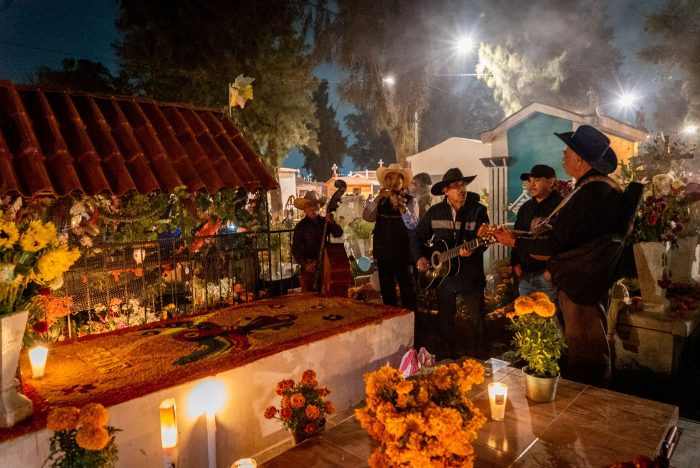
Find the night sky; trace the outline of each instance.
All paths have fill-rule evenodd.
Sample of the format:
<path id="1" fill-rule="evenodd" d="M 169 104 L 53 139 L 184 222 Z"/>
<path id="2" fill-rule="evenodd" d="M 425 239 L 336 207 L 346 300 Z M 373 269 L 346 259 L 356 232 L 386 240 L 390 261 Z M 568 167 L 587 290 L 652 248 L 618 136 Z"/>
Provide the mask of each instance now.
<path id="1" fill-rule="evenodd" d="M 26 83 L 31 81 L 34 71 L 41 65 L 59 68 L 63 58 L 82 58 L 101 62 L 111 70 L 116 72 L 116 61 L 112 45 L 119 40 L 120 35 L 114 24 L 117 12 L 116 2 L 108 0 L 0 0 L 0 79 L 7 79 L 17 83 Z M 615 28 L 616 44 L 626 54 L 623 70 L 635 85 L 637 92 L 643 96 L 654 94 L 659 86 L 659 77 L 654 67 L 636 60 L 636 52 L 648 42 L 643 32 L 643 21 L 645 16 L 665 5 L 665 0 L 611 0 L 608 5 L 611 20 Z M 334 90 L 333 82 L 342 78 L 337 69 L 329 64 L 317 68 L 317 76 L 331 80 L 331 97 L 338 109 L 338 119 L 343 130 L 341 118 L 353 108 L 338 103 Z M 300 167 L 304 159 L 294 151 L 285 162 L 286 167 Z M 352 169 L 349 157 L 342 170 Z M 649 116 L 652 110 L 646 105 L 645 110 Z"/>

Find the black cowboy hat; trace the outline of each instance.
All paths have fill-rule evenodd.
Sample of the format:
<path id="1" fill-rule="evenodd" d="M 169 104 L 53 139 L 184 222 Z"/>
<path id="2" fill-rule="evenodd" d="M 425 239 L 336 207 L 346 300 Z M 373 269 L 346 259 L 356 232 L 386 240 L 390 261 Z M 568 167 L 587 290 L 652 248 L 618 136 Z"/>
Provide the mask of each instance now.
<path id="1" fill-rule="evenodd" d="M 592 126 L 586 125 L 581 125 L 574 132 L 555 133 L 562 141 L 593 168 L 604 174 L 613 173 L 617 166 L 617 157 L 614 151 L 610 146 L 610 139 L 604 134 Z"/>
<path id="2" fill-rule="evenodd" d="M 442 195 L 442 190 L 447 186 L 452 183 L 462 181 L 466 184 L 471 183 L 476 177 L 476 175 L 464 177 L 460 169 L 458 168 L 451 168 L 444 174 L 442 180 L 434 184 L 431 189 L 431 193 L 434 195 Z"/>

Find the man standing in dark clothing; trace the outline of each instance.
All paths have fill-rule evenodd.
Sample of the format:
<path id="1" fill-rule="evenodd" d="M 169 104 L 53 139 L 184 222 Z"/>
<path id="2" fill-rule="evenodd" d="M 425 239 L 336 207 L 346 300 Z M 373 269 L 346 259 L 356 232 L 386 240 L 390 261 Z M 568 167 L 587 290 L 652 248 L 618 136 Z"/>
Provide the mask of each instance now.
<path id="1" fill-rule="evenodd" d="M 326 203 L 326 197 L 319 198 L 315 191 L 308 191 L 303 198 L 297 198 L 293 201 L 295 207 L 305 212 L 305 217 L 297 223 L 294 229 L 292 245 L 292 253 L 295 260 L 301 267 L 300 276 L 302 292 L 315 291 L 315 280 L 323 234 L 324 224 L 327 220 L 327 234 L 340 238 L 343 234 L 343 228 L 334 221 L 333 213 L 328 213 L 323 218 L 319 216 L 320 208 Z"/>
<path id="2" fill-rule="evenodd" d="M 442 279 L 436 291 L 438 300 L 438 317 L 442 347 L 439 358 L 458 358 L 463 350 L 470 356 L 485 357 L 486 349 L 484 341 L 484 297 L 485 277 L 483 265 L 484 247 L 471 251 L 461 247 L 457 258 L 453 259 L 454 266 L 450 271 L 455 273 Z M 456 247 L 467 241 L 475 239 L 480 226 L 489 222 L 486 207 L 480 203 L 479 194 L 467 191 L 467 186 L 476 176 L 464 177 L 460 169 L 452 168 L 447 171 L 440 182 L 433 185 L 430 192 L 435 195 L 445 195 L 444 200 L 432 206 L 419 222 L 415 232 L 414 255 L 419 272 L 425 272 L 428 267 L 428 260 L 435 246 L 442 244 L 449 248 Z M 457 297 L 460 296 L 467 311 L 469 331 L 469 336 L 457 336 L 456 322 L 457 304 Z"/>
<path id="3" fill-rule="evenodd" d="M 382 186 L 376 197 L 365 207 L 362 217 L 364 221 L 375 222 L 373 237 L 373 255 L 377 263 L 381 295 L 384 304 L 398 306 L 396 287 L 398 282 L 402 308 L 415 311 L 417 301 L 415 284 L 410 253 L 410 233 L 415 227 L 418 220 L 418 205 L 416 199 L 407 193 L 406 187 L 412 179 L 411 170 L 393 162 L 389 167 L 381 167 L 377 169 L 377 180 Z"/>
<path id="4" fill-rule="evenodd" d="M 618 185 L 606 176 L 614 171 L 617 165 L 617 157 L 610 145 L 609 137 L 593 127 L 582 124 L 576 131 L 556 134 L 567 145 L 563 153 L 563 165 L 567 174 L 576 179 L 575 189 L 568 197 L 551 222 L 553 229 L 549 237 L 532 239 L 516 238 L 510 230 L 504 229 L 496 234 L 499 242 L 518 249 L 525 245 L 532 252 L 556 258 L 603 236 L 624 234 L 625 229 L 624 200 Z M 573 301 L 562 284 L 556 284 L 559 288 L 559 306 L 562 310 L 565 324 L 565 336 L 568 352 L 567 378 L 592 385 L 603 386 L 609 382 L 611 363 L 606 331 L 607 324 L 604 305 L 608 297 L 591 297 L 586 300 Z M 590 279 L 581 277 L 581 282 Z"/>
<path id="5" fill-rule="evenodd" d="M 432 204 L 432 197 L 430 191 L 430 187 L 432 183 L 430 176 L 426 172 L 422 172 L 415 175 L 411 184 L 411 193 L 417 200 L 419 209 L 418 218 L 419 219 L 423 217 Z"/>
<path id="6" fill-rule="evenodd" d="M 532 198 L 520 207 L 513 230 L 533 232 L 561 202 L 562 198 L 558 191 L 554 190 L 556 178 L 554 169 L 546 165 L 535 165 L 530 172 L 521 174 L 520 179 L 529 182 L 529 190 Z M 528 244 L 523 243 L 516 248 L 512 248 L 510 262 L 518 281 L 519 295 L 528 295 L 534 292 L 544 292 L 556 305 L 557 299 L 557 287 L 553 284 L 551 274 L 547 269 L 545 261 L 534 258 L 528 250 Z"/>

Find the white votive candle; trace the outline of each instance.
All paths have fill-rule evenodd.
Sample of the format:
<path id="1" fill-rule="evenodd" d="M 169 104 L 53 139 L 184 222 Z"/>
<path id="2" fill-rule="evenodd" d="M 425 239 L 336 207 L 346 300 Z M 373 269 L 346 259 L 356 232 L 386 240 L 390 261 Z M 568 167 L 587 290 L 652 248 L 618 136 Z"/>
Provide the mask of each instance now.
<path id="1" fill-rule="evenodd" d="M 503 420 L 504 418 L 508 387 L 505 384 L 498 382 L 488 384 L 488 390 L 490 405 L 492 419 L 498 421 Z"/>
<path id="2" fill-rule="evenodd" d="M 234 462 L 231 468 L 256 468 L 257 466 L 257 462 L 252 458 L 243 458 Z"/>
<path id="3" fill-rule="evenodd" d="M 32 349 L 28 352 L 32 369 L 32 374 L 33 378 L 38 379 L 44 376 L 46 363 L 47 360 L 48 350 L 46 347 L 39 346 Z"/>

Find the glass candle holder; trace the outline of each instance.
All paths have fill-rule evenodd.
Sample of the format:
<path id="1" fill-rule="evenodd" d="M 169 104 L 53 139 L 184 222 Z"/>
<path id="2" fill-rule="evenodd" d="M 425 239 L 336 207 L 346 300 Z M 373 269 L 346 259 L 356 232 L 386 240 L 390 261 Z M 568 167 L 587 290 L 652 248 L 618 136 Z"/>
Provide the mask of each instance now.
<path id="1" fill-rule="evenodd" d="M 504 419 L 508 388 L 505 384 L 498 382 L 488 384 L 488 390 L 491 412 L 491 416 L 493 420 L 499 421 Z"/>

